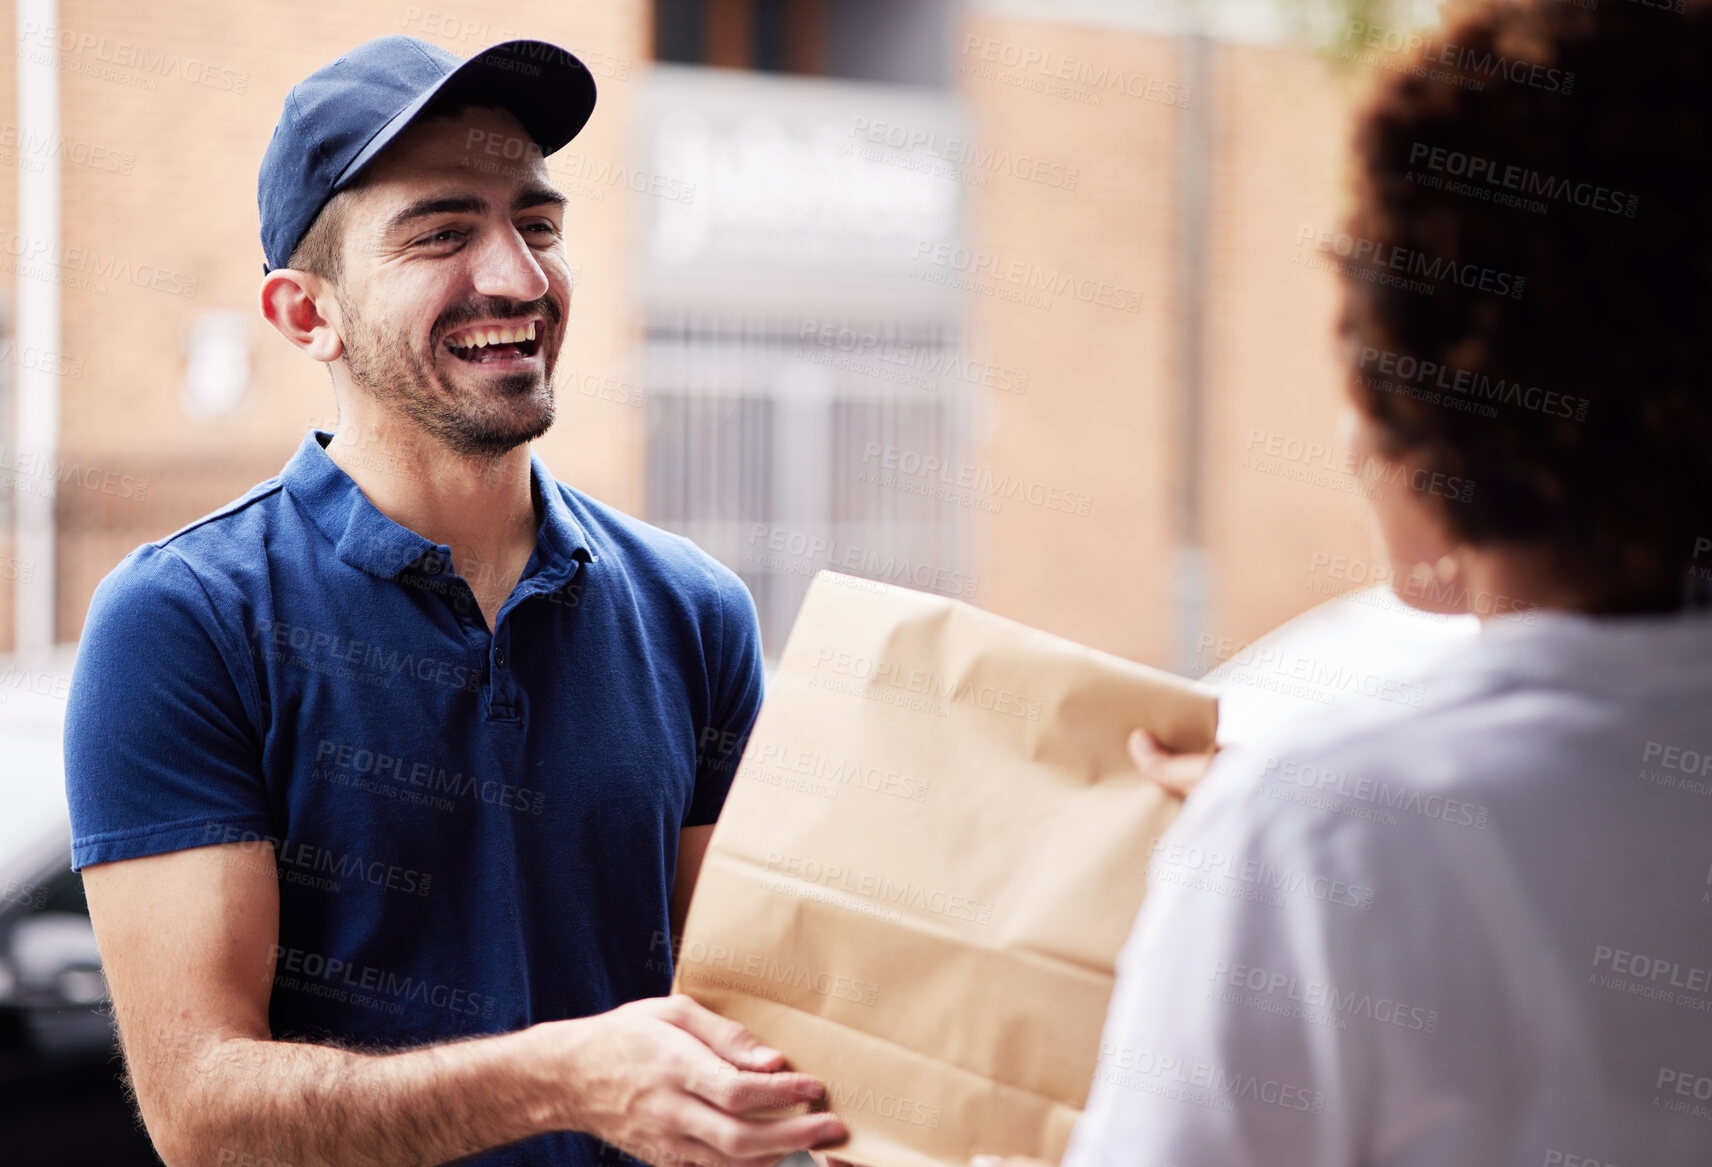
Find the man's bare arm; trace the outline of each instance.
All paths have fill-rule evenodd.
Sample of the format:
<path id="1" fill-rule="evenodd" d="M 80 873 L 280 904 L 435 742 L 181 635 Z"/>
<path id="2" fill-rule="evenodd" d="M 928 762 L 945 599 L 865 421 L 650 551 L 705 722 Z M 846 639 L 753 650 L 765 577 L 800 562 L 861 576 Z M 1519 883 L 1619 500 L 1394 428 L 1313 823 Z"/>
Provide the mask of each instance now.
<path id="1" fill-rule="evenodd" d="M 670 912 L 671 929 L 674 937 L 682 936 L 689 906 L 713 831 L 713 825 L 683 828 L 680 832 L 678 854 Z"/>
<path id="2" fill-rule="evenodd" d="M 742 1114 L 820 1097 L 820 1085 L 805 1075 L 773 1072 L 784 1060 L 737 1026 L 680 997 L 640 1001 L 592 1018 L 544 1023 L 513 1033 L 382 1055 L 272 1040 L 267 1018 L 278 934 L 278 888 L 272 848 L 265 844 L 230 844 L 88 867 L 84 874 L 90 909 L 140 1109 L 158 1151 L 171 1167 L 230 1162 L 243 1152 L 302 1167 L 440 1163 L 549 1130 L 584 1130 L 655 1163 L 771 1164 L 788 1152 L 840 1139 L 842 1124 L 826 1113 L 753 1121 Z"/>

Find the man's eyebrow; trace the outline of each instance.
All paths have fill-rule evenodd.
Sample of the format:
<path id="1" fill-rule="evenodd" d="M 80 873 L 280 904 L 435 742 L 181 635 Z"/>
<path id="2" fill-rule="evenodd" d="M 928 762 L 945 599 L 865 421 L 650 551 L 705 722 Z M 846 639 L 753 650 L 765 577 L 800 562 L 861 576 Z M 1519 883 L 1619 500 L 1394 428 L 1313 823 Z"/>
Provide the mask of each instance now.
<path id="1" fill-rule="evenodd" d="M 383 233 L 390 234 L 421 218 L 443 214 L 485 214 L 489 208 L 488 201 L 476 195 L 453 195 L 449 196 L 432 196 L 418 200 L 393 215 L 384 226 Z M 513 214 L 528 208 L 552 205 L 560 208 L 568 203 L 567 197 L 554 188 L 544 185 L 530 185 L 520 190 L 512 199 L 511 210 Z"/>
<path id="2" fill-rule="evenodd" d="M 383 229 L 383 233 L 389 234 L 420 218 L 442 214 L 481 214 L 487 212 L 488 204 L 483 198 L 472 195 L 434 196 L 421 199 L 405 207 L 390 218 Z"/>
<path id="3" fill-rule="evenodd" d="M 512 200 L 511 209 L 513 214 L 528 208 L 550 205 L 557 207 L 564 207 L 568 201 L 566 196 L 551 186 L 532 184 L 521 189 Z"/>

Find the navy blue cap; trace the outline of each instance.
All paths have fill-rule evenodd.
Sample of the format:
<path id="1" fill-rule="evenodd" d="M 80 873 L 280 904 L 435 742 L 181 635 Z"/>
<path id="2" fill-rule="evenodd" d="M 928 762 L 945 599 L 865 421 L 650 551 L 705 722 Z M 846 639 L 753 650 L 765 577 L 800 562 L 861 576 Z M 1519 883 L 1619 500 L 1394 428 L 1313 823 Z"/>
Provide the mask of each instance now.
<path id="1" fill-rule="evenodd" d="M 258 191 L 262 241 L 267 268 L 283 268 L 327 200 L 351 181 L 438 96 L 508 109 L 547 155 L 569 142 L 589 120 L 596 100 L 595 82 L 586 66 L 570 52 L 544 41 L 516 40 L 494 45 L 466 60 L 419 38 L 393 34 L 366 42 L 313 73 L 290 90 L 259 170 Z"/>

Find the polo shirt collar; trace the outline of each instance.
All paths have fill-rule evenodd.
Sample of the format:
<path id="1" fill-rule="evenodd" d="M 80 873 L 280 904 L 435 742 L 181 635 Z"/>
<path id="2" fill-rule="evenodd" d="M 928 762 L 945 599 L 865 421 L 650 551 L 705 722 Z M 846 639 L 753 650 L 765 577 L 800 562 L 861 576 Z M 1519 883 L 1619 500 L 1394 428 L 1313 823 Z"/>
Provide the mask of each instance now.
<path id="1" fill-rule="evenodd" d="M 281 473 L 281 484 L 332 544 L 340 560 L 367 573 L 392 580 L 430 555 L 450 556 L 450 549 L 407 529 L 379 511 L 350 476 L 333 461 L 324 448 L 332 433 L 312 428 Z M 530 451 L 531 477 L 536 496 L 542 500 L 542 516 L 535 550 L 522 577 L 552 587 L 570 578 L 582 563 L 594 561 L 587 536 L 539 456 Z"/>

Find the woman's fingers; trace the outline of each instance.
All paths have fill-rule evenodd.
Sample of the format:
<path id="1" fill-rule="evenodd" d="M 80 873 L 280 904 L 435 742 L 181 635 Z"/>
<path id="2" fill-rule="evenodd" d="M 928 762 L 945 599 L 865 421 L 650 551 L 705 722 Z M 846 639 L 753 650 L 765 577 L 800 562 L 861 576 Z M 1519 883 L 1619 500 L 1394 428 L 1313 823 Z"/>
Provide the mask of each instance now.
<path id="1" fill-rule="evenodd" d="M 1201 754 L 1174 754 L 1166 751 L 1152 734 L 1143 729 L 1136 729 L 1130 736 L 1127 743 L 1130 756 L 1144 776 L 1179 798 L 1185 797 L 1204 777 L 1217 752 Z"/>

